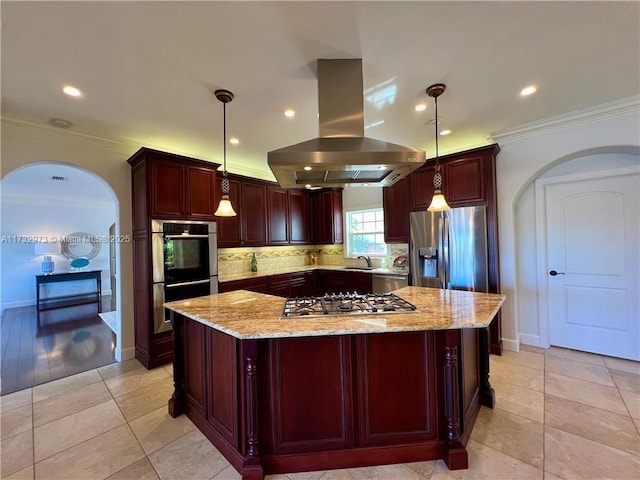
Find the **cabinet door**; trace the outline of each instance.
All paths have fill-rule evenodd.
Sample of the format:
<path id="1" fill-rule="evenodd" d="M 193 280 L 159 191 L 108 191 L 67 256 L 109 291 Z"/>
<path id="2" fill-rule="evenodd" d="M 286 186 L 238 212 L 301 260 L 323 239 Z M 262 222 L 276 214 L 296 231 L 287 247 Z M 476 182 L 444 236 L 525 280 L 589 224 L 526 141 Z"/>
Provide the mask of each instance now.
<path id="1" fill-rule="evenodd" d="M 282 278 L 287 276 L 279 276 L 270 278 L 269 287 L 269 293 L 272 295 L 278 296 L 286 298 L 291 297 L 290 292 L 290 283 L 288 278 Z"/>
<path id="2" fill-rule="evenodd" d="M 410 203 L 409 182 L 407 178 L 403 178 L 390 187 L 383 188 L 384 233 L 384 239 L 386 243 L 409 243 L 409 225 Z"/>
<path id="3" fill-rule="evenodd" d="M 315 231 L 315 243 L 324 244 L 343 244 L 342 210 L 342 194 L 341 190 L 327 190 L 317 194 L 314 211 Z"/>
<path id="4" fill-rule="evenodd" d="M 174 163 L 159 161 L 155 161 L 151 163 L 151 187 L 149 190 L 151 194 L 151 207 L 152 217 L 159 218 L 182 218 L 185 210 L 184 205 L 184 166 Z"/>
<path id="5" fill-rule="evenodd" d="M 484 157 L 481 155 L 463 158 L 447 162 L 444 166 L 443 178 L 444 186 L 444 192 L 448 203 L 452 206 L 460 206 L 472 203 L 485 201 L 485 194 Z"/>
<path id="6" fill-rule="evenodd" d="M 269 286 L 268 277 L 262 277 L 252 278 L 227 282 L 220 282 L 219 287 L 220 293 L 223 293 L 238 290 L 246 290 L 268 294 L 269 292 Z"/>
<path id="7" fill-rule="evenodd" d="M 214 213 L 217 206 L 215 202 L 215 187 L 216 171 L 213 169 L 208 169 L 200 167 L 188 166 L 186 169 L 187 182 L 186 197 L 186 207 L 187 218 L 197 220 L 215 220 Z"/>
<path id="8" fill-rule="evenodd" d="M 230 186 L 229 197 L 233 207 L 237 214 L 235 217 L 215 217 L 217 224 L 217 240 L 218 246 L 222 248 L 229 247 L 236 247 L 241 245 L 241 220 L 243 213 L 241 202 L 241 181 L 228 177 Z M 215 201 L 214 203 L 216 210 L 222 196 L 221 189 L 222 174 L 217 174 L 217 187 L 215 190 Z"/>
<path id="9" fill-rule="evenodd" d="M 288 189 L 288 213 L 289 243 L 294 244 L 306 244 L 310 243 L 310 223 L 311 217 L 309 205 L 309 196 L 305 190 L 297 189 Z"/>
<path id="10" fill-rule="evenodd" d="M 432 165 L 419 168 L 410 175 L 411 183 L 412 199 L 411 206 L 412 210 L 426 210 L 432 199 L 434 190 L 433 179 L 435 172 L 435 167 Z"/>
<path id="11" fill-rule="evenodd" d="M 243 236 L 242 245 L 254 245 L 258 246 L 265 245 L 267 241 L 267 215 L 266 211 L 267 197 L 267 188 L 265 184 L 254 183 L 250 182 L 243 182 L 242 189 L 242 212 L 241 217 Z"/>
<path id="12" fill-rule="evenodd" d="M 183 346 L 185 366 L 184 385 L 187 400 L 201 415 L 205 416 L 205 388 L 206 390 L 204 366 L 206 365 L 205 340 L 205 333 L 210 328 L 198 322 L 186 318 L 184 323 Z"/>
<path id="13" fill-rule="evenodd" d="M 268 220 L 268 240 L 269 244 L 281 245 L 288 243 L 287 226 L 288 221 L 287 216 L 287 190 L 279 188 L 269 188 L 267 192 L 268 198 L 267 206 Z"/>

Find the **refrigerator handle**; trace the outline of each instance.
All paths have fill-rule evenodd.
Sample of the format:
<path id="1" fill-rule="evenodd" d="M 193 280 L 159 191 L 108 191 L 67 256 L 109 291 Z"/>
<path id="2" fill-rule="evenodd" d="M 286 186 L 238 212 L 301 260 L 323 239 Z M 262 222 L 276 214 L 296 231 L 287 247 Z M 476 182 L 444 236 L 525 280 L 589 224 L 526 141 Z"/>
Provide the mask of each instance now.
<path id="1" fill-rule="evenodd" d="M 441 212 L 439 226 L 440 226 L 439 239 L 440 244 L 439 247 L 439 257 L 438 261 L 440 265 L 440 281 L 441 283 L 440 288 L 444 289 L 448 288 L 449 278 L 449 268 L 450 268 L 448 260 L 449 250 L 449 231 L 448 218 L 446 212 Z"/>

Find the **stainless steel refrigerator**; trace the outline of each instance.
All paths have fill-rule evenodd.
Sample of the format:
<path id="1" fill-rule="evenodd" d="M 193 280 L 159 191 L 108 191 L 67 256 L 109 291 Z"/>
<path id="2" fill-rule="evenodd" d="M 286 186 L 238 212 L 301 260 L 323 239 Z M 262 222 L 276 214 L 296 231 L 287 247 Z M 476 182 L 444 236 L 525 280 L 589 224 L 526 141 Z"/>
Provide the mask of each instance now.
<path id="1" fill-rule="evenodd" d="M 486 210 L 483 205 L 473 207 L 453 208 L 445 212 L 415 212 L 410 214 L 410 266 L 411 284 L 415 286 L 464 290 L 471 291 L 488 292 L 488 264 Z"/>

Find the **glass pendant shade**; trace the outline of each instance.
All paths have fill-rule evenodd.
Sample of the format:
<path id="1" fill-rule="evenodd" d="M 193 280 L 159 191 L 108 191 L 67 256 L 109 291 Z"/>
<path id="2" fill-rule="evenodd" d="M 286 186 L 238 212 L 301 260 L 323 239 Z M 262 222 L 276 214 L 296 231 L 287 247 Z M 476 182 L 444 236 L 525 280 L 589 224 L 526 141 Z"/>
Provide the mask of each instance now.
<path id="1" fill-rule="evenodd" d="M 233 208 L 228 194 L 223 194 L 218 207 L 214 214 L 215 216 L 228 217 L 236 216 L 237 214 Z"/>
<path id="2" fill-rule="evenodd" d="M 445 198 L 440 189 L 435 190 L 430 204 L 427 210 L 433 212 L 446 211 L 450 209 L 450 207 L 447 203 Z"/>

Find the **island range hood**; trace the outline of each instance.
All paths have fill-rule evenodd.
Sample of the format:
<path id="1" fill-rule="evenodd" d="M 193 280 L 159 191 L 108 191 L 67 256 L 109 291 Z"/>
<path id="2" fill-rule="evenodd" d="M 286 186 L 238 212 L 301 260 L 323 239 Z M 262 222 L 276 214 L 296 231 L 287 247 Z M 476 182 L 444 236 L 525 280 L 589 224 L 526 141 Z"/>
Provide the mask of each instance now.
<path id="1" fill-rule="evenodd" d="M 420 150 L 370 138 L 364 136 L 362 59 L 317 59 L 319 119 L 319 131 L 320 137 L 268 152 L 268 164 L 281 187 L 304 187 L 385 186 L 390 186 L 425 163 L 425 152 Z"/>

